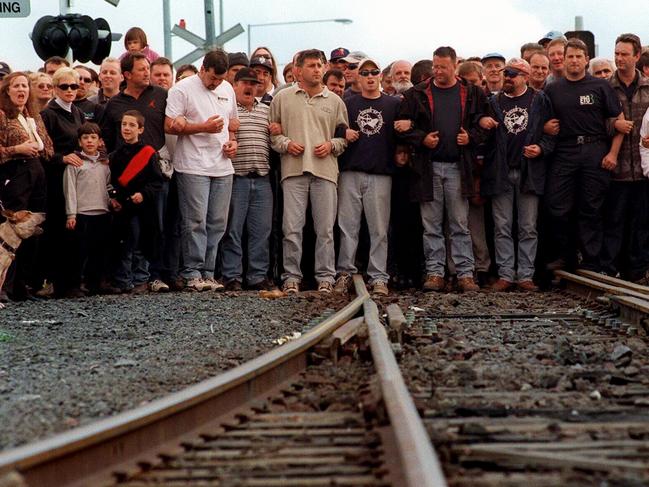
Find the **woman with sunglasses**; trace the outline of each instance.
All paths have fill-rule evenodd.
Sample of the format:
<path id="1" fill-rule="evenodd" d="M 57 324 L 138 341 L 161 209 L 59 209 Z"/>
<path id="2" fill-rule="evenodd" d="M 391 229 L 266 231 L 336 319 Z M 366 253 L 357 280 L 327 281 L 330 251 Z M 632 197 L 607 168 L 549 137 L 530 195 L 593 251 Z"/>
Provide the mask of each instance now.
<path id="1" fill-rule="evenodd" d="M 49 268 L 45 277 L 54 285 L 54 294 L 58 297 L 66 297 L 72 284 L 67 281 L 66 265 L 67 259 L 63 258 L 68 252 L 67 244 L 65 202 L 63 190 L 63 173 L 67 164 L 79 167 L 84 163 L 75 152 L 78 146 L 78 129 L 86 121 L 83 113 L 74 103 L 79 87 L 79 71 L 65 66 L 56 71 L 52 79 L 54 88 L 54 98 L 41 113 L 42 118 L 54 145 L 54 154 L 46 169 L 48 194 L 47 199 L 47 214 L 46 229 L 43 260 Z"/>
<path id="2" fill-rule="evenodd" d="M 53 152 L 52 143 L 34 103 L 27 74 L 20 72 L 14 72 L 5 77 L 0 85 L 0 182 L 0 201 L 4 210 L 28 210 L 38 212 L 46 211 L 46 194 L 45 177 L 42 160 L 51 158 Z M 36 249 L 35 240 L 29 239 L 18 249 L 15 267 L 15 273 L 11 272 L 6 283 L 6 289 L 13 288 L 12 298 L 16 300 L 26 299 L 27 295 L 25 283 L 30 273 L 30 266 L 33 262 Z"/>
<path id="3" fill-rule="evenodd" d="M 53 88 L 51 76 L 45 73 L 39 72 L 29 74 L 30 84 L 30 89 L 33 94 L 34 102 L 36 108 L 39 113 L 45 108 L 53 96 Z"/>

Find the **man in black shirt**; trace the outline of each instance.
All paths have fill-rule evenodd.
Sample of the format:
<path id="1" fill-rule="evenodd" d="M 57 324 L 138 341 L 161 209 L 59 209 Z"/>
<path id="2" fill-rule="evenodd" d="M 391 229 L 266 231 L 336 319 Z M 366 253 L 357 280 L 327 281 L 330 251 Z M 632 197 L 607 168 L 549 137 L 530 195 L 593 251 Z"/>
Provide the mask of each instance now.
<path id="1" fill-rule="evenodd" d="M 487 146 L 481 188 L 483 195 L 492 197 L 496 257 L 499 279 L 491 288 L 496 291 L 504 291 L 512 287 L 515 281 L 521 290 L 532 291 L 537 289 L 533 281 L 537 242 L 538 201 L 544 190 L 547 155 L 552 152 L 553 138 L 543 133 L 543 127 L 546 121 L 551 118 L 551 105 L 545 94 L 527 86 L 531 69 L 525 60 L 512 58 L 503 71 L 504 76 L 503 91 L 489 99 L 489 115 L 498 121 L 498 125 L 491 133 Z M 518 232 L 518 253 L 515 252 L 512 230 L 515 213 L 517 214 Z"/>
<path id="2" fill-rule="evenodd" d="M 565 46 L 565 76 L 548 85 L 545 90 L 552 103 L 560 127 L 556 147 L 554 160 L 548 177 L 547 194 L 548 209 L 555 222 L 555 241 L 557 245 L 558 259 L 547 266 L 552 270 L 575 264 L 575 257 L 571 237 L 574 224 L 571 220 L 572 212 L 576 211 L 577 219 L 576 231 L 582 258 L 581 267 L 588 270 L 600 271 L 600 253 L 603 239 L 602 208 L 609 184 L 611 172 L 617 166 L 617 157 L 622 140 L 621 134 L 616 135 L 611 145 L 607 133 L 607 120 L 611 118 L 623 118 L 619 101 L 607 80 L 595 78 L 587 73 L 588 57 L 586 44 L 577 39 L 571 39 Z"/>
<path id="3" fill-rule="evenodd" d="M 471 291 L 479 289 L 473 280 L 474 262 L 470 234 L 468 228 L 468 197 L 473 190 L 472 167 L 478 122 L 483 116 L 486 101 L 484 93 L 476 87 L 461 83 L 455 76 L 456 54 L 452 47 L 440 47 L 433 54 L 433 78 L 419 84 L 404 95 L 398 119 L 412 122 L 410 127 L 399 136 L 414 149 L 412 164 L 411 197 L 420 203 L 420 209 L 424 230 L 424 249 L 427 276 L 424 285 L 425 290 L 443 290 L 445 286 L 444 271 L 446 257 L 445 242 L 442 225 L 445 215 L 449 223 L 452 257 L 458 276 L 458 285 L 462 291 Z"/>

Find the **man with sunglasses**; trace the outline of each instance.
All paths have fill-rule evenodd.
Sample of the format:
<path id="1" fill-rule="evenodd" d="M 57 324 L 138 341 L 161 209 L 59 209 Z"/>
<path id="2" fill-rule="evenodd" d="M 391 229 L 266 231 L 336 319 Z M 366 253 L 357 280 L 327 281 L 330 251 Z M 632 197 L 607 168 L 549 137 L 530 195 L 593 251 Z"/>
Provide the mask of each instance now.
<path id="1" fill-rule="evenodd" d="M 359 62 L 359 81 L 362 94 L 345 99 L 351 127 L 346 131 L 347 149 L 339 158 L 340 173 L 338 195 L 338 225 L 340 229 L 340 246 L 337 269 L 339 275 L 334 289 L 338 292 L 348 292 L 352 282 L 351 276 L 357 272 L 354 262 L 358 245 L 362 214 L 365 214 L 370 237 L 370 248 L 367 272 L 373 294 L 388 295 L 387 283 L 389 278 L 387 271 L 388 229 L 390 217 L 391 186 L 394 163 L 395 143 L 393 127 L 400 103 L 400 99 L 381 93 L 381 70 L 379 64 L 370 58 Z"/>
<path id="2" fill-rule="evenodd" d="M 506 291 L 517 283 L 519 290 L 534 291 L 538 289 L 533 281 L 538 237 L 537 230 L 538 202 L 544 191 L 547 156 L 553 151 L 553 137 L 543 133 L 543 126 L 552 116 L 552 109 L 546 94 L 527 85 L 531 70 L 530 65 L 523 59 L 513 58 L 508 61 L 503 70 L 504 79 L 502 91 L 489 99 L 489 115 L 499 124 L 491 130 L 487 143 L 481 190 L 482 194 L 492 198 L 492 209 L 494 224 L 495 250 L 499 279 L 490 288 L 495 291 Z M 515 213 L 517 214 L 518 238 L 518 255 L 515 251 L 512 229 Z"/>
<path id="3" fill-rule="evenodd" d="M 353 95 L 360 94 L 361 90 L 359 82 L 358 70 L 359 62 L 369 57 L 361 51 L 354 51 L 341 60 L 347 63 L 345 64 L 343 71 L 347 87 L 344 94 L 343 99 Z"/>
<path id="4" fill-rule="evenodd" d="M 79 88 L 74 103 L 84 114 L 86 121 L 98 123 L 103 115 L 104 107 L 95 102 L 92 101 L 88 98 L 91 94 L 90 89 L 93 83 L 92 76 L 86 67 L 82 65 L 78 65 L 73 68 L 79 73 Z"/>
<path id="5" fill-rule="evenodd" d="M 424 229 L 423 244 L 427 275 L 423 288 L 428 291 L 442 291 L 446 285 L 444 278 L 446 258 L 445 238 L 442 225 L 445 215 L 449 223 L 452 257 L 458 276 L 458 285 L 461 291 L 474 291 L 480 289 L 473 280 L 474 266 L 471 237 L 468 227 L 469 196 L 474 192 L 472 169 L 475 145 L 482 139 L 477 125 L 484 116 L 486 100 L 484 92 L 475 86 L 463 84 L 455 75 L 457 57 L 454 49 L 447 46 L 437 48 L 433 55 L 433 75 L 431 79 L 421 83 L 405 93 L 397 118 L 411 122 L 400 134 L 401 139 L 415 150 L 411 161 L 410 198 L 420 203 L 420 211 Z"/>
<path id="6" fill-rule="evenodd" d="M 544 91 L 551 101 L 559 127 L 553 161 L 548 175 L 546 203 L 550 214 L 554 221 L 554 241 L 556 245 L 556 260 L 548 264 L 547 269 L 554 270 L 565 267 L 574 268 L 577 264 L 573 239 L 576 222 L 576 233 L 582 258 L 581 268 L 597 272 L 602 270 L 600 259 L 604 234 L 602 212 L 611 177 L 611 172 L 616 168 L 618 155 L 623 135 L 618 133 L 611 142 L 607 129 L 607 121 L 612 118 L 624 119 L 619 100 L 609 82 L 587 74 L 588 50 L 584 42 L 577 39 L 569 39 L 564 50 L 565 76 L 547 85 Z"/>

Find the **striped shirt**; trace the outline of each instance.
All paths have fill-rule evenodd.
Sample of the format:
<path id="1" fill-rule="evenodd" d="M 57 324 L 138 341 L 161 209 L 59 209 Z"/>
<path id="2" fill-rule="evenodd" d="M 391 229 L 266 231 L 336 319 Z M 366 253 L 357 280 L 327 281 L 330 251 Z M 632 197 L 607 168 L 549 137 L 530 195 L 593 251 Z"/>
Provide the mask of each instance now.
<path id="1" fill-rule="evenodd" d="M 240 126 L 237 132 L 238 147 L 236 156 L 232 161 L 236 175 L 243 176 L 254 173 L 264 176 L 268 174 L 270 169 L 269 160 L 270 141 L 269 130 L 269 106 L 255 100 L 251 111 L 237 102 L 238 115 Z"/>

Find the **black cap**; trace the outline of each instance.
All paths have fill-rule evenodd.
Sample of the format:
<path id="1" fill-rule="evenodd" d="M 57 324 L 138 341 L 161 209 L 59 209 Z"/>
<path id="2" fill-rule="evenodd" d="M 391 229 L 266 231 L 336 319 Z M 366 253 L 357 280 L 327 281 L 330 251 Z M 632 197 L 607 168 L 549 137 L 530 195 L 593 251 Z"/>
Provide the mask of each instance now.
<path id="1" fill-rule="evenodd" d="M 233 53 L 228 53 L 228 63 L 229 67 L 241 65 L 248 67 L 249 66 L 249 62 L 248 58 L 246 54 L 242 52 L 237 52 Z"/>
<path id="2" fill-rule="evenodd" d="M 265 68 L 272 73 L 273 71 L 273 63 L 271 57 L 261 56 L 254 56 L 250 62 L 250 67 L 260 66 Z"/>
<path id="3" fill-rule="evenodd" d="M 248 81 L 256 83 L 261 85 L 261 83 L 257 78 L 255 71 L 251 68 L 245 67 L 238 71 L 235 75 L 234 82 L 243 81 Z"/>
<path id="4" fill-rule="evenodd" d="M 0 61 L 0 79 L 3 78 L 12 72 L 12 71 L 8 64 Z"/>

